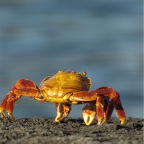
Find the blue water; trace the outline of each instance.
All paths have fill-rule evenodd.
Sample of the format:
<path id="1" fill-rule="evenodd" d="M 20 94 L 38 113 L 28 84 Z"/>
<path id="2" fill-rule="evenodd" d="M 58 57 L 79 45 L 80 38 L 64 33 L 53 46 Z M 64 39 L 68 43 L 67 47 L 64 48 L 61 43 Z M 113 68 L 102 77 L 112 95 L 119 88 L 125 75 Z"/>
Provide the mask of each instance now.
<path id="1" fill-rule="evenodd" d="M 44 77 L 49 76 L 55 73 L 59 70 L 63 70 L 86 71 L 88 76 L 92 81 L 92 85 L 91 89 L 95 89 L 102 86 L 108 86 L 117 90 L 121 96 L 121 100 L 127 116 L 132 117 L 143 117 L 143 63 L 142 56 L 143 58 L 142 21 L 142 1 L 128 0 L 111 0 L 107 1 L 81 0 L 76 0 L 70 1 L 64 0 L 60 1 L 56 0 L 45 0 L 37 1 L 22 0 L 13 2 L 11 1 L 0 1 L 0 101 L 2 101 L 4 97 L 16 81 L 21 78 L 28 78 L 33 80 L 38 85 Z M 55 117 L 56 114 L 53 103 L 39 103 L 27 97 L 22 97 L 16 104 L 14 111 L 14 117 Z M 72 109 L 70 117 L 79 117 L 83 114 L 81 108 L 85 105 L 74 105 Z"/>

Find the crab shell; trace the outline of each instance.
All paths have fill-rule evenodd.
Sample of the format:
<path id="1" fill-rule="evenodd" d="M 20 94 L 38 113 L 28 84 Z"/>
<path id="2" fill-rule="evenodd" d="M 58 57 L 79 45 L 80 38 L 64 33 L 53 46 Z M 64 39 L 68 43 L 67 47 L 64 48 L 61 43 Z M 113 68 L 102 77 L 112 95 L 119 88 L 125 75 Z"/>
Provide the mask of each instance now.
<path id="1" fill-rule="evenodd" d="M 52 102 L 56 102 L 56 99 L 53 98 L 57 98 L 57 100 L 58 102 L 67 103 L 64 97 L 68 94 L 69 94 L 81 91 L 88 91 L 90 89 L 91 83 L 90 78 L 86 77 L 86 72 L 82 72 L 66 71 L 58 71 L 56 74 L 50 77 L 46 77 L 41 83 L 39 87 L 40 90 L 42 95 L 46 100 L 46 101 L 50 101 L 50 98 Z M 70 103 L 70 102 L 71 101 L 67 102 Z"/>

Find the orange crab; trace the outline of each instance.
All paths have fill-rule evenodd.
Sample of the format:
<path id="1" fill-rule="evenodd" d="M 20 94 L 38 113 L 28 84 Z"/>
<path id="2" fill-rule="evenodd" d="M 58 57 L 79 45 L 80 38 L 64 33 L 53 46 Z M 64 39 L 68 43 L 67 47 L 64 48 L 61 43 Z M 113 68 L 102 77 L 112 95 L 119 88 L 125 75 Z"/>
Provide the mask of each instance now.
<path id="1" fill-rule="evenodd" d="M 55 75 L 48 77 L 45 78 L 41 83 L 39 87 L 31 80 L 27 79 L 19 79 L 8 93 L 2 102 L 0 106 L 0 112 L 2 116 L 2 117 L 6 117 L 4 110 L 5 112 L 6 110 L 11 119 L 15 119 L 14 118 L 12 114 L 14 107 L 15 102 L 22 96 L 27 96 L 32 98 L 40 102 L 54 102 L 56 105 L 57 115 L 55 119 L 56 122 L 60 122 L 64 120 L 69 114 L 71 109 L 71 105 L 74 104 L 82 104 L 87 103 L 85 107 L 83 109 L 83 118 L 86 125 L 90 125 L 93 121 L 96 116 L 97 116 L 98 125 L 103 124 L 108 121 L 115 107 L 117 115 L 123 125 L 126 119 L 125 113 L 120 100 L 120 97 L 117 91 L 111 88 L 107 87 L 102 87 L 95 90 L 89 91 L 91 84 L 90 78 L 86 77 L 86 72 L 62 71 L 58 71 Z"/>

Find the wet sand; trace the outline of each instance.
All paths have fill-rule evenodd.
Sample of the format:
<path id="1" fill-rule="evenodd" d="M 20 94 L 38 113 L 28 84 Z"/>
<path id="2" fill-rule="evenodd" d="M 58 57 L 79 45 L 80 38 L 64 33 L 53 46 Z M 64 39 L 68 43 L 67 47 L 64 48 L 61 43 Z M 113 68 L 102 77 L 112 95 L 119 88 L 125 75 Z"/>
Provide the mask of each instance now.
<path id="1" fill-rule="evenodd" d="M 120 144 L 143 144 L 143 127 L 144 119 L 134 118 L 127 118 L 127 120 L 125 124 L 124 125 L 120 125 L 119 120 L 116 118 L 111 118 L 111 120 L 106 124 L 100 126 L 96 125 L 96 121 L 91 124 L 90 126 L 86 126 L 81 118 L 77 119 L 68 118 L 65 122 L 61 123 L 55 123 L 53 118 L 16 118 L 14 122 L 8 118 L 4 119 L 0 118 L 0 144 L 23 144 L 21 143 L 34 144 L 41 143 L 41 144 L 45 143 L 56 144 L 81 144 L 79 143 L 86 144 Z"/>

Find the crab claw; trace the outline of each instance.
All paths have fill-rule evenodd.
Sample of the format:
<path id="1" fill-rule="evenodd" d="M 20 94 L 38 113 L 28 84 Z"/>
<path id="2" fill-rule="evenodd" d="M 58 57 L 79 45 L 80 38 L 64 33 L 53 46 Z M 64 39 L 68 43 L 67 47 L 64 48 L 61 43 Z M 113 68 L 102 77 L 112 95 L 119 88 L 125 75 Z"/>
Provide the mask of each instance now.
<path id="1" fill-rule="evenodd" d="M 90 125 L 93 121 L 95 117 L 96 113 L 95 104 L 89 103 L 90 104 L 86 104 L 86 105 L 83 109 L 83 118 L 86 125 Z"/>
<path id="2" fill-rule="evenodd" d="M 68 104 L 66 105 L 67 104 L 55 103 L 55 106 L 57 111 L 57 115 L 55 119 L 55 122 L 61 122 L 65 120 L 68 116 L 70 112 L 71 108 L 71 105 Z"/>

